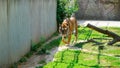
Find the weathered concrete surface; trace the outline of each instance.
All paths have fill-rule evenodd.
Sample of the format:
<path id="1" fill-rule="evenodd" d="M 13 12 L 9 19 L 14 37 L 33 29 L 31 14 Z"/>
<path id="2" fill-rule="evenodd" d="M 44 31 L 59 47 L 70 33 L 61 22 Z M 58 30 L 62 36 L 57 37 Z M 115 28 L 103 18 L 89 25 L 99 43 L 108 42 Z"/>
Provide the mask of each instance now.
<path id="1" fill-rule="evenodd" d="M 46 39 L 52 35 L 56 30 L 56 0 L 0 0 L 0 68 L 8 68 L 9 64 L 11 64 L 17 61 L 29 51 L 32 44 L 37 44 L 40 40 L 42 38 Z"/>
<path id="2" fill-rule="evenodd" d="M 7 3 L 6 0 L 3 1 L 3 0 L 0 0 L 0 68 L 5 68 L 7 64 L 9 64 L 9 61 L 8 61 L 9 57 L 8 57 L 9 56 L 9 42 L 8 42 L 8 23 L 7 23 L 7 6 L 6 5 L 7 5 Z M 1 66 L 1 65 L 3 65 Z M 2 67 L 2 66 L 4 66 Z"/>
<path id="3" fill-rule="evenodd" d="M 79 9 L 76 14 L 77 19 L 82 20 L 120 20 L 120 11 L 119 13 L 120 9 L 120 0 L 78 0 L 79 8 Z"/>

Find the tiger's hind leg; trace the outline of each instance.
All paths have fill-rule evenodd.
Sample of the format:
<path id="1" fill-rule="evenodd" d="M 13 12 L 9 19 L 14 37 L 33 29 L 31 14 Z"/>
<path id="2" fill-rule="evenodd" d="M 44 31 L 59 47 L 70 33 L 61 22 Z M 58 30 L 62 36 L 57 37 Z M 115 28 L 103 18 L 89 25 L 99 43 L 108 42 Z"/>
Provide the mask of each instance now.
<path id="1" fill-rule="evenodd" d="M 75 40 L 77 43 L 78 35 L 78 31 L 77 26 L 78 28 L 77 21 L 75 19 Z"/>

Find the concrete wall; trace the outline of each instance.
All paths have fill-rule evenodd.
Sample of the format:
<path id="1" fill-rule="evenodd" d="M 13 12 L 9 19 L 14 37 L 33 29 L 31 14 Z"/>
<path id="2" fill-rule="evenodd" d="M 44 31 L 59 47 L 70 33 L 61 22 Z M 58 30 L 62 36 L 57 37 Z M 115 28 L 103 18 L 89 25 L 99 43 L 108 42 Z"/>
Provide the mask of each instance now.
<path id="1" fill-rule="evenodd" d="M 4 68 L 8 66 L 8 65 L 17 61 L 30 50 L 30 46 L 32 42 L 33 43 L 35 44 L 39 42 L 41 38 L 45 38 L 46 39 L 52 35 L 56 30 L 56 0 L 0 0 L 0 68 Z"/>
<path id="2" fill-rule="evenodd" d="M 78 0 L 79 8 L 79 9 L 76 14 L 77 19 L 86 20 L 120 20 L 120 11 L 119 13 L 120 5 L 119 7 L 120 3 L 120 0 Z"/>

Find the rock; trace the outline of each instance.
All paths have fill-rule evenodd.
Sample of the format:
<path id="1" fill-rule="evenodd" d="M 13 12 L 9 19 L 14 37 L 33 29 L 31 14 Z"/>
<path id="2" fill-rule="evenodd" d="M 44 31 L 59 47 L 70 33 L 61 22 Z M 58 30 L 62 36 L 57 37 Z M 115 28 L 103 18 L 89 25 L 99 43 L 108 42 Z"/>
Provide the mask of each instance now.
<path id="1" fill-rule="evenodd" d="M 79 8 L 79 10 L 75 13 L 77 14 L 75 14 L 77 19 L 78 19 L 87 20 L 85 19 L 90 20 L 120 20 L 120 11 L 119 13 L 120 9 L 120 0 L 78 0 Z"/>

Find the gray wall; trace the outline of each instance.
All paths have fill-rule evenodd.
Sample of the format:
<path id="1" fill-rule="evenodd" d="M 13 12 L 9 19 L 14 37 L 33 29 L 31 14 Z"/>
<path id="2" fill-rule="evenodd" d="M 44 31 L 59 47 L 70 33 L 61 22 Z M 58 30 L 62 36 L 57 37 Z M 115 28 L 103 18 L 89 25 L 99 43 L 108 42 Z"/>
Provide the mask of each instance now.
<path id="1" fill-rule="evenodd" d="M 79 9 L 76 14 L 77 19 L 86 20 L 120 20 L 120 0 L 78 0 L 79 8 Z"/>
<path id="2" fill-rule="evenodd" d="M 0 0 L 0 68 L 3 68 L 8 66 L 8 65 L 17 61 L 30 50 L 30 47 L 31 43 L 35 44 L 39 42 L 41 38 L 45 38 L 46 39 L 52 35 L 56 30 L 56 0 Z"/>

